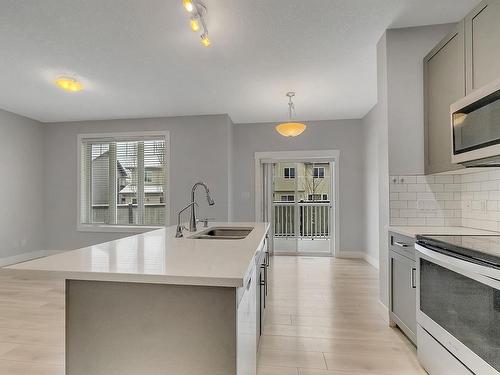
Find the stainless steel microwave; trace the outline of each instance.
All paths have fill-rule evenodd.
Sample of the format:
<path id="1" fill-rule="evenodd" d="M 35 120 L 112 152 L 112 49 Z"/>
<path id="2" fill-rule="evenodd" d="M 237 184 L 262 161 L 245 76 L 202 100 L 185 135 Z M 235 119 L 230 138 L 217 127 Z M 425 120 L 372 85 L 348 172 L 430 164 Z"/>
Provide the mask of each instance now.
<path id="1" fill-rule="evenodd" d="M 466 165 L 466 167 L 479 166 L 500 166 L 500 79 L 475 91 L 451 105 L 450 107 L 452 147 L 451 154 L 451 158 L 453 163 Z"/>

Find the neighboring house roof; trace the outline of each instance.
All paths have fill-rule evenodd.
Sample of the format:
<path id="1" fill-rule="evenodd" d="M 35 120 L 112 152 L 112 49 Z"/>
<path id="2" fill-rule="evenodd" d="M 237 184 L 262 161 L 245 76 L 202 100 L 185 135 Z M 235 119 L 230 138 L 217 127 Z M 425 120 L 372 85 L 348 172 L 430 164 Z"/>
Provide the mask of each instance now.
<path id="1" fill-rule="evenodd" d="M 119 160 L 117 160 L 117 168 L 120 175 L 119 177 L 129 177 L 130 175 L 126 168 L 124 167 L 123 163 Z M 100 160 L 104 159 L 109 160 L 109 151 L 106 151 L 95 158 L 93 159 L 93 163 L 99 160 Z"/>
<path id="2" fill-rule="evenodd" d="M 163 194 L 163 186 L 161 185 L 146 185 L 145 184 L 144 189 L 145 194 Z M 136 192 L 136 186 L 134 185 L 127 185 L 121 190 L 120 190 L 119 194 L 135 194 Z"/>

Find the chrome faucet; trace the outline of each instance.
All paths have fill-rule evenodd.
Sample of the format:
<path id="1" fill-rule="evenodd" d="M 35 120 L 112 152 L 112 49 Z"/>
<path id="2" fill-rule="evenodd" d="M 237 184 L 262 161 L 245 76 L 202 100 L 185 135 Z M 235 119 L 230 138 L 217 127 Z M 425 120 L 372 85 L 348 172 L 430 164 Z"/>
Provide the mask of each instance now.
<path id="1" fill-rule="evenodd" d="M 189 206 L 187 207 L 192 206 L 191 215 L 189 229 L 189 231 L 193 232 L 197 230 L 197 223 L 195 209 L 195 205 L 197 205 L 195 201 L 195 193 L 198 186 L 200 186 L 204 187 L 206 195 L 206 198 L 209 205 L 212 206 L 215 204 L 214 200 L 210 197 L 210 192 L 206 184 L 202 182 L 198 182 L 193 185 L 191 195 L 191 202 Z"/>
<path id="2" fill-rule="evenodd" d="M 186 228 L 182 225 L 181 224 L 181 213 L 183 212 L 192 206 L 194 210 L 194 206 L 198 204 L 196 202 L 192 202 L 189 204 L 181 210 L 179 211 L 178 216 L 178 220 L 175 237 L 178 238 L 179 238 L 183 237 L 183 233 L 182 230 L 188 228 Z"/>

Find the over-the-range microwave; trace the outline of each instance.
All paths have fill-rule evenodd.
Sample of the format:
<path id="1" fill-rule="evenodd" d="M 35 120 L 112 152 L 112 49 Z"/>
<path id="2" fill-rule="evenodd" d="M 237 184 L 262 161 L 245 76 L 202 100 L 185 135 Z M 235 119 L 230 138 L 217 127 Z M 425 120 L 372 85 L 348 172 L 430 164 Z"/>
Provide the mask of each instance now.
<path id="1" fill-rule="evenodd" d="M 451 128 L 451 155 L 452 163 L 461 164 L 467 167 L 488 166 L 500 167 L 500 79 L 473 92 L 450 106 Z"/>

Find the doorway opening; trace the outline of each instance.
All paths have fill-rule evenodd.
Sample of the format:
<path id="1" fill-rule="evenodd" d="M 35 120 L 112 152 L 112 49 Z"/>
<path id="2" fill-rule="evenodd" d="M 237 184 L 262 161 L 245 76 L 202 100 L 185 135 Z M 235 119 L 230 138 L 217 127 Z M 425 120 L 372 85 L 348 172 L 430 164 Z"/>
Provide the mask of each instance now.
<path id="1" fill-rule="evenodd" d="M 271 223 L 272 250 L 275 255 L 297 255 L 330 256 L 338 254 L 338 211 L 336 205 L 338 201 L 338 173 L 339 151 L 303 151 L 301 152 L 286 152 L 256 153 L 256 214 L 258 219 Z"/>

